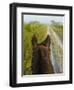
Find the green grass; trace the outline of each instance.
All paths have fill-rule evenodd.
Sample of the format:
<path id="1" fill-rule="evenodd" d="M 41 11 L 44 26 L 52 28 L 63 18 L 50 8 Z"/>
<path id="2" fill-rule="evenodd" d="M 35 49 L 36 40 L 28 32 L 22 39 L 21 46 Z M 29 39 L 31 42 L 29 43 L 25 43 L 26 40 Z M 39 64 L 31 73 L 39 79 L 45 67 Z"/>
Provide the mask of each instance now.
<path id="1" fill-rule="evenodd" d="M 31 23 L 33 22 L 29 23 L 25 23 L 23 26 L 23 50 L 24 58 L 23 56 L 24 62 L 24 70 L 23 74 L 27 74 L 25 75 L 30 74 L 32 74 L 31 68 L 32 54 L 32 46 L 31 42 L 33 34 L 34 36 L 35 34 L 38 40 L 38 43 L 42 42 L 44 39 L 47 33 L 47 25 L 36 22 Z"/>
<path id="2" fill-rule="evenodd" d="M 56 32 L 56 33 L 59 37 L 62 42 L 63 40 L 63 25 L 59 23 L 55 23 L 57 22 L 51 24 L 52 29 Z"/>

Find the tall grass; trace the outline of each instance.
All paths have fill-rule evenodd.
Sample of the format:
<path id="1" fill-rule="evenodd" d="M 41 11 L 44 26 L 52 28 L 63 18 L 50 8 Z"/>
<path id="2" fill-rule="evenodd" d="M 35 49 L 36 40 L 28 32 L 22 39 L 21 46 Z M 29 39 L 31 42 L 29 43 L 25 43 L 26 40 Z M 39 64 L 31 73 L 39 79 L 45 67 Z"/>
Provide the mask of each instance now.
<path id="1" fill-rule="evenodd" d="M 24 23 L 23 26 L 23 50 L 24 48 L 23 52 L 24 58 L 23 56 L 24 61 L 23 59 L 24 65 L 23 69 L 24 68 L 23 72 L 24 70 L 23 74 L 32 74 L 31 68 L 32 54 L 32 43 L 31 45 L 32 36 L 35 35 L 37 37 L 38 41 L 38 43 L 41 43 L 45 38 L 47 34 L 47 25 L 37 22 L 33 22 L 29 23 Z"/>

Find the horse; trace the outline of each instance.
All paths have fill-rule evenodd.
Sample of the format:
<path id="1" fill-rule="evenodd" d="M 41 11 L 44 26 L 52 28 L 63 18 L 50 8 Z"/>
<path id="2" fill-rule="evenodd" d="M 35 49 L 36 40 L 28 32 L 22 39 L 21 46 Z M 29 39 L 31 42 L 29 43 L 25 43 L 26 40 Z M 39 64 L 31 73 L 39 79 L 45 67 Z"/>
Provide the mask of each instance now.
<path id="1" fill-rule="evenodd" d="M 51 42 L 50 37 L 48 34 L 46 38 L 42 43 L 38 44 L 36 36 L 34 35 L 32 38 L 32 63 L 31 67 L 32 71 L 32 74 L 50 74 L 54 73 L 54 71 L 51 61 L 51 51 L 50 46 Z"/>

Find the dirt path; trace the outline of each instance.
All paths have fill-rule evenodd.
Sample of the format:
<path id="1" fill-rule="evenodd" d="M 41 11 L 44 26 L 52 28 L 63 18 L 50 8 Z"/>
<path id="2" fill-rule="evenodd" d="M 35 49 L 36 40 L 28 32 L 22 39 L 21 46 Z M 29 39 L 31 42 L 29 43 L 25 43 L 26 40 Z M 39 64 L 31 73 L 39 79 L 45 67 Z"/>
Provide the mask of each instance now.
<path id="1" fill-rule="evenodd" d="M 54 32 L 50 26 L 48 26 L 48 34 L 50 35 L 51 39 L 51 44 L 52 42 L 51 47 L 51 58 L 52 62 L 55 72 L 56 73 L 63 72 L 63 44 L 62 44 L 60 39 L 56 33 Z"/>

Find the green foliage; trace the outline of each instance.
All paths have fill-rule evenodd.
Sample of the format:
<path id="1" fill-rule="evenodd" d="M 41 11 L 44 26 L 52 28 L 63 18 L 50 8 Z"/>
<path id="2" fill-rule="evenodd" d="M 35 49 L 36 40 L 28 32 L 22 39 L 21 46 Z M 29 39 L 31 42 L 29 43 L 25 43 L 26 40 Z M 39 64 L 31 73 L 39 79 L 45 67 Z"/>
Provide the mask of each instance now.
<path id="1" fill-rule="evenodd" d="M 51 23 L 52 28 L 56 33 L 59 37 L 62 42 L 63 40 L 63 24 L 62 23 L 52 22 L 52 25 Z"/>
<path id="2" fill-rule="evenodd" d="M 39 23 L 40 22 L 30 22 L 32 23 L 27 23 L 23 24 L 23 50 L 24 58 L 23 56 L 24 62 L 24 74 L 27 75 L 32 74 L 31 68 L 32 54 L 32 46 L 31 42 L 33 34 L 34 36 L 35 34 L 38 40 L 38 43 L 42 42 L 45 38 L 47 34 L 47 25 Z"/>

